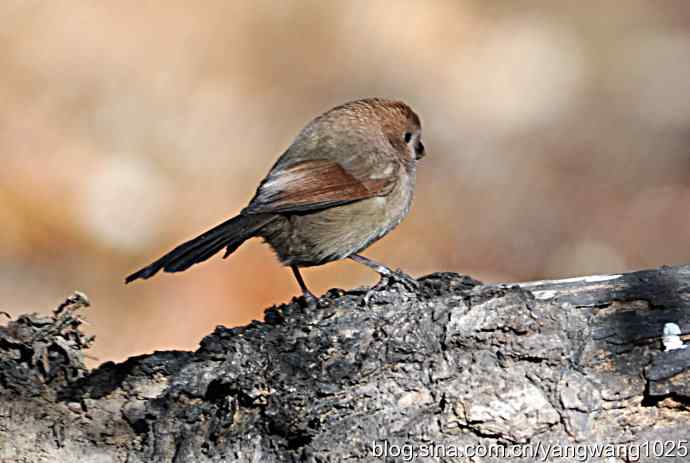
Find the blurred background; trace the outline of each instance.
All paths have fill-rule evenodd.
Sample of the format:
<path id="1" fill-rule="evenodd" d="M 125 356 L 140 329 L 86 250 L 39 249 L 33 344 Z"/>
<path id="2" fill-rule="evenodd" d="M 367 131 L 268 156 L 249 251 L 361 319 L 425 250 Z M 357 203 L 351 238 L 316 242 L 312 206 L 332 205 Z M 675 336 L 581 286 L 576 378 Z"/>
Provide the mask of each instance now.
<path id="1" fill-rule="evenodd" d="M 97 335 L 93 364 L 162 349 L 194 349 L 201 337 L 218 325 L 234 326 L 262 318 L 264 307 L 288 301 L 300 292 L 289 270 L 279 266 L 268 247 L 253 239 L 225 261 L 217 257 L 182 274 L 166 274 L 125 286 L 122 279 L 174 246 L 237 213 L 252 196 L 259 181 L 305 123 L 318 114 L 347 100 L 370 96 L 402 99 L 415 108 L 422 118 L 428 156 L 420 163 L 415 203 L 406 222 L 365 254 L 418 276 L 434 271 L 458 271 L 488 282 L 516 281 L 622 271 L 690 262 L 690 2 L 629 1 L 625 2 L 523 1 L 245 1 L 120 1 L 116 2 L 4 0 L 0 5 L 0 307 L 14 315 L 38 309 L 47 313 L 75 289 L 92 298 L 88 330 Z M 373 284 L 378 276 L 355 263 L 343 262 L 305 270 L 305 279 L 314 292 Z"/>

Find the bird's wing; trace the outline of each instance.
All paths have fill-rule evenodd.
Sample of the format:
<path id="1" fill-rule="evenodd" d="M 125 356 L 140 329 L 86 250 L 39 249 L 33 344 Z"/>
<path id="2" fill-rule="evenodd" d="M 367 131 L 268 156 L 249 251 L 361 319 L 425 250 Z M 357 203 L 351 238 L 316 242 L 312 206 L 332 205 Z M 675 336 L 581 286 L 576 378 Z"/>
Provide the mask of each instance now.
<path id="1" fill-rule="evenodd" d="M 394 186 L 397 179 L 398 164 L 392 162 L 383 169 L 370 170 L 365 176 L 363 172 L 354 173 L 333 160 L 317 159 L 319 160 L 305 160 L 283 167 L 274 168 L 260 186 L 254 198 L 243 212 L 252 214 L 267 213 L 303 212 L 331 207 L 387 194 Z"/>

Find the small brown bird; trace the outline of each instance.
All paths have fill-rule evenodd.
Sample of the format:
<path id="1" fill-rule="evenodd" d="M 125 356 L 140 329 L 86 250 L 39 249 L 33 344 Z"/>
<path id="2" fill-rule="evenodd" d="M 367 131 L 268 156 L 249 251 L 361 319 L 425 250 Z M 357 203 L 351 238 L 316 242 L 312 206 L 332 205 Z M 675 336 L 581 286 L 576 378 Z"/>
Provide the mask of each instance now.
<path id="1" fill-rule="evenodd" d="M 396 227 L 409 212 L 415 186 L 416 162 L 426 154 L 421 139 L 421 121 L 412 109 L 402 102 L 376 98 L 350 102 L 334 108 L 312 120 L 299 134 L 291 145 L 278 160 L 259 186 L 253 199 L 239 214 L 195 238 L 180 245 L 148 266 L 127 277 L 125 282 L 152 277 L 161 269 L 167 272 L 179 272 L 207 259 L 225 248 L 224 258 L 231 254 L 246 240 L 253 237 L 261 237 L 272 247 L 283 265 L 290 266 L 306 300 L 312 305 L 317 299 L 307 288 L 299 271 L 299 267 L 318 266 L 332 261 L 348 258 L 372 268 L 382 276 L 378 286 L 394 279 L 413 289 L 418 282 L 402 272 L 393 270 L 358 254 Z"/>

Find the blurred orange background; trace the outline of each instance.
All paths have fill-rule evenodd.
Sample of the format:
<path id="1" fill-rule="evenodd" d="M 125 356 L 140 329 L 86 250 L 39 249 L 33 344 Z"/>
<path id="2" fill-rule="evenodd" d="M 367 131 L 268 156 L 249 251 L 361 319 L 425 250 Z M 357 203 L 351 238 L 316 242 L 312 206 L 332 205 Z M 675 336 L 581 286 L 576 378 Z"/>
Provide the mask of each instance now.
<path id="1" fill-rule="evenodd" d="M 253 239 L 226 261 L 217 257 L 182 274 L 166 275 L 124 286 L 123 278 L 175 246 L 238 212 L 252 196 L 261 178 L 305 123 L 318 114 L 345 101 L 373 95 L 401 99 L 413 106 L 422 118 L 428 156 L 420 163 L 415 203 L 406 222 L 364 254 L 418 276 L 433 271 L 457 271 L 492 283 L 624 271 L 690 260 L 690 2 L 643 1 L 611 2 L 493 1 L 203 1 L 50 2 L 5 0 L 0 8 L 0 309 L 15 314 L 52 308 L 74 290 L 82 290 L 92 299 L 88 330 L 96 335 L 95 363 L 163 349 L 192 349 L 216 324 L 234 326 L 262 317 L 264 308 L 300 294 L 290 271 L 278 265 L 269 248 Z M 349 288 L 375 283 L 377 275 L 353 263 L 340 262 L 304 271 L 308 285 L 319 294 L 331 287 Z"/>

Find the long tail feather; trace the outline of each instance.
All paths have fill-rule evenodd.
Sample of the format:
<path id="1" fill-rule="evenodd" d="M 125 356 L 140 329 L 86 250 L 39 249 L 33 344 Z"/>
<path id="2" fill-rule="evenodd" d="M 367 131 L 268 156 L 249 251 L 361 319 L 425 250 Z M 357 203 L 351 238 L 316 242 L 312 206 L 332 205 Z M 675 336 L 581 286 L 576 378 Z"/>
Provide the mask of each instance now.
<path id="1" fill-rule="evenodd" d="M 148 266 L 126 277 L 125 282 L 129 283 L 137 279 L 146 279 L 151 277 L 161 270 L 168 272 L 179 272 L 187 269 L 194 264 L 202 262 L 214 255 L 224 248 L 228 248 L 224 258 L 235 250 L 245 241 L 255 235 L 260 228 L 272 220 L 274 216 L 267 214 L 248 215 L 239 215 L 222 223 L 193 239 L 181 244 Z"/>

